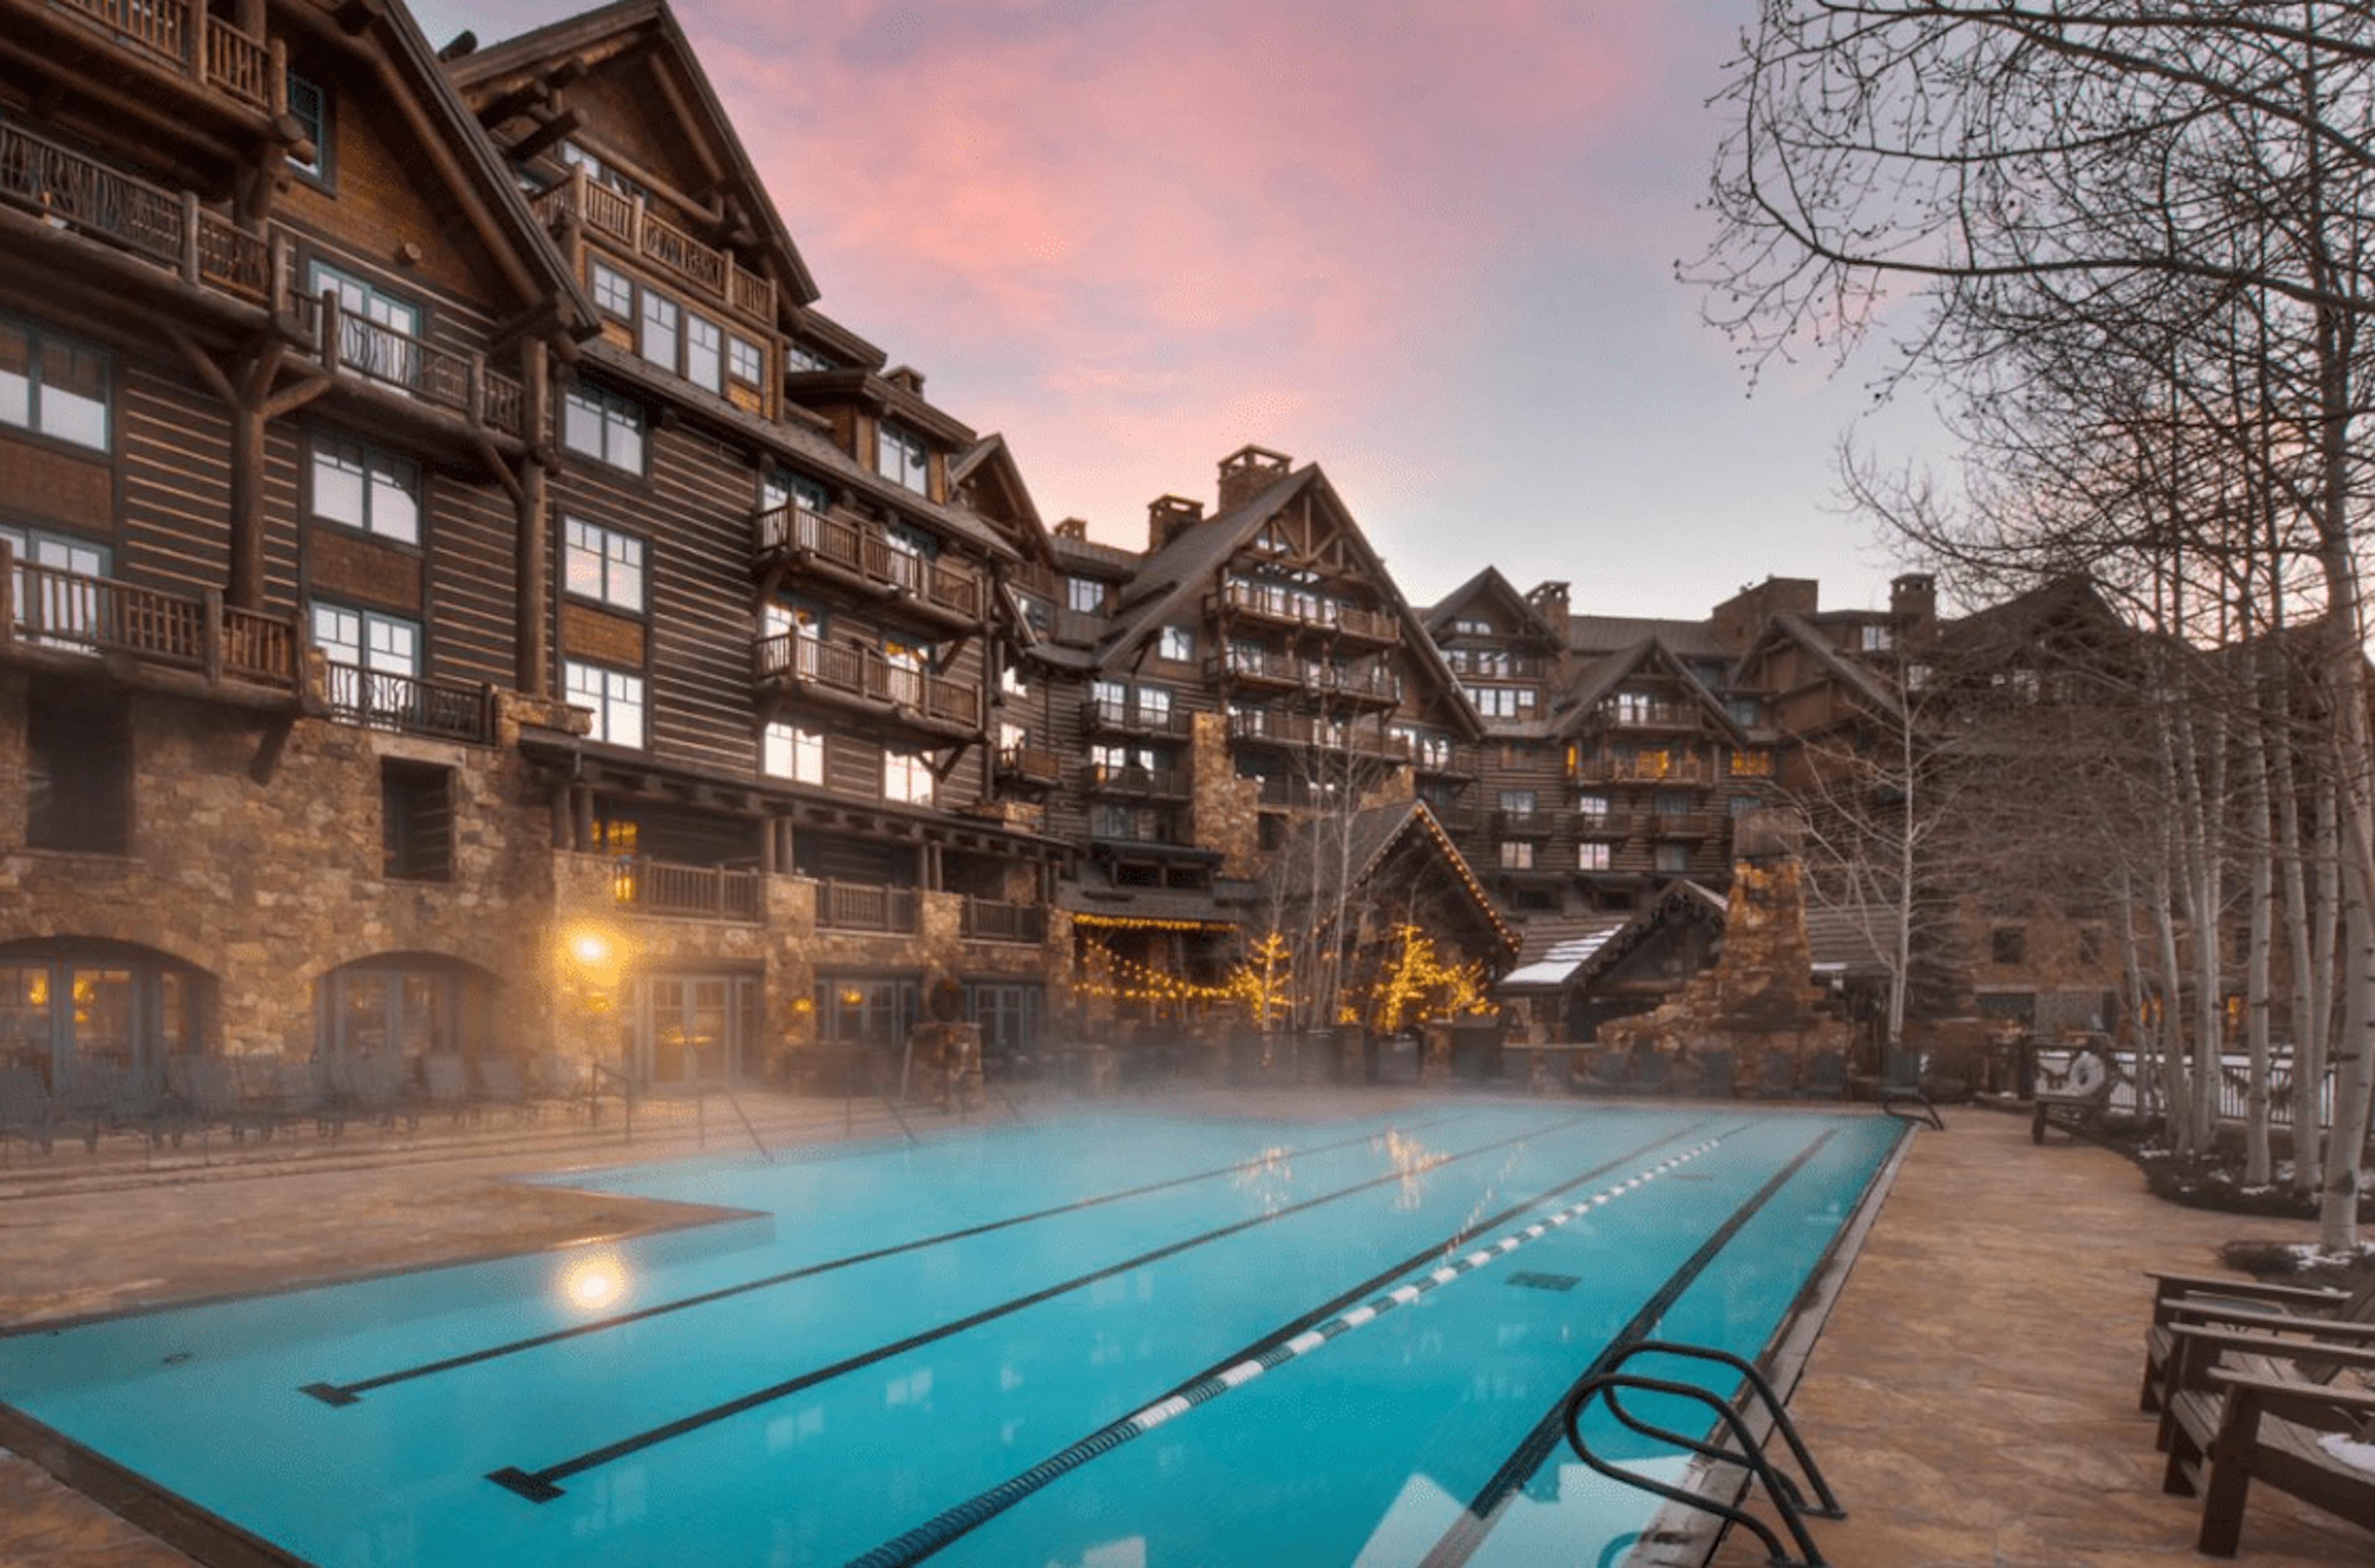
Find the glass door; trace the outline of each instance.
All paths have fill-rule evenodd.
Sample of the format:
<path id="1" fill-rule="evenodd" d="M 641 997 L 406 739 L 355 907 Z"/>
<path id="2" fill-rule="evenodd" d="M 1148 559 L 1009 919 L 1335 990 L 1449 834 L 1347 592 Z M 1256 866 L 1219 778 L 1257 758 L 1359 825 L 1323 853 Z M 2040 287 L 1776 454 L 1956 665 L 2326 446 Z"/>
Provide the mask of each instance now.
<path id="1" fill-rule="evenodd" d="M 646 980 L 639 1030 L 638 1064 L 644 1082 L 655 1089 L 725 1084 L 733 1079 L 737 1059 L 735 1017 L 730 1002 L 737 977 L 727 975 L 659 975 Z"/>

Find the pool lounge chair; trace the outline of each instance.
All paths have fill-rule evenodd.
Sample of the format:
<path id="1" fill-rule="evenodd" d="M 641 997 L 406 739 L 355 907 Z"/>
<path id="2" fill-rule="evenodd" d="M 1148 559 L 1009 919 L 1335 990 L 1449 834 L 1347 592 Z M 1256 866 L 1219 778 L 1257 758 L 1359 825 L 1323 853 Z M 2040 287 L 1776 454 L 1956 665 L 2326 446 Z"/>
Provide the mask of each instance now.
<path id="1" fill-rule="evenodd" d="M 510 1056 L 499 1054 L 490 1054 L 475 1059 L 472 1065 L 480 1098 L 486 1104 L 507 1107 L 517 1120 L 538 1115 L 540 1108 L 531 1101 L 517 1063 Z"/>
<path id="2" fill-rule="evenodd" d="M 2239 1547 L 2249 1488 L 2258 1480 L 2339 1517 L 2375 1529 L 2375 1390 L 2338 1385 L 2332 1380 L 2344 1366 L 2375 1371 L 2375 1348 L 2359 1349 L 2180 1325 L 2174 1377 L 2165 1420 L 2172 1433 L 2163 1490 L 2177 1495 L 2202 1494 L 2204 1506 L 2196 1550 L 2210 1556 L 2233 1557 Z"/>
<path id="3" fill-rule="evenodd" d="M 428 1102 L 433 1107 L 450 1113 L 455 1123 L 459 1124 L 475 1112 L 466 1063 L 460 1055 L 446 1053 L 430 1053 L 420 1058 L 422 1078 Z"/>
<path id="4" fill-rule="evenodd" d="M 0 1146 L 12 1137 L 46 1154 L 52 1149 L 52 1107 L 49 1092 L 39 1073 L 30 1068 L 18 1067 L 0 1069 Z"/>
<path id="5" fill-rule="evenodd" d="M 2139 1408 L 2147 1412 L 2160 1411 L 2180 1325 L 2209 1325 L 2245 1331 L 2303 1336 L 2375 1346 L 2375 1275 L 2350 1291 L 2260 1283 L 2254 1280 L 2178 1273 L 2155 1273 L 2156 1290 L 2152 1318 L 2145 1334 L 2146 1353 L 2139 1397 Z"/>
<path id="6" fill-rule="evenodd" d="M 1892 1051 L 1885 1054 L 1876 1096 L 1877 1102 L 1885 1114 L 1922 1122 L 1938 1131 L 1945 1131 L 1945 1126 L 1921 1085 L 1921 1056 L 1916 1052 Z"/>

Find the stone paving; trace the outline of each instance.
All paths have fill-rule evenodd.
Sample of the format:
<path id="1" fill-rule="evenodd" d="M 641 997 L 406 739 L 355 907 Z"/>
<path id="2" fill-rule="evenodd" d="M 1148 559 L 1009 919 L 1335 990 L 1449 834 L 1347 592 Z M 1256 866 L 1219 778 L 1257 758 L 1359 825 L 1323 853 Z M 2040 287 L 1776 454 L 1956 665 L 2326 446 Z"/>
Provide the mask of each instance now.
<path id="1" fill-rule="evenodd" d="M 2024 1121 L 1968 1111 L 1913 1147 L 1792 1405 L 1852 1516 L 1815 1527 L 1837 1568 L 2141 1568 L 2191 1560 L 2195 1506 L 2160 1494 L 2149 1421 L 2133 1409 L 2149 1267 L 2215 1269 L 2218 1244 L 2245 1235 L 2302 1240 L 2309 1227 L 2181 1210 L 2149 1198 L 2132 1166 L 2103 1150 L 2060 1142 L 2032 1150 Z M 553 1244 L 680 1222 L 682 1209 L 626 1197 L 521 1185 L 514 1175 L 691 1150 L 689 1126 L 647 1121 L 632 1148 L 587 1138 L 502 1152 L 503 1135 L 388 1141 L 369 1149 L 242 1151 L 227 1162 L 149 1173 L 132 1196 L 139 1156 L 75 1167 L 80 1149 L 0 1180 L 0 1325 Z M 188 1559 L 0 1449 L 0 1564 L 12 1568 L 169 1568 Z M 2375 1539 L 2263 1491 L 2253 1496 L 2239 1559 L 2249 1568 L 2307 1568 L 2375 1562 Z M 880 1117 L 846 1123 L 841 1107 L 765 1097 L 750 1108 L 770 1145 L 809 1144 L 888 1131 Z M 1278 1111 L 1376 1114 L 1415 1095 L 1265 1095 Z M 1737 1539 L 1717 1556 L 1721 1568 L 1760 1561 Z"/>

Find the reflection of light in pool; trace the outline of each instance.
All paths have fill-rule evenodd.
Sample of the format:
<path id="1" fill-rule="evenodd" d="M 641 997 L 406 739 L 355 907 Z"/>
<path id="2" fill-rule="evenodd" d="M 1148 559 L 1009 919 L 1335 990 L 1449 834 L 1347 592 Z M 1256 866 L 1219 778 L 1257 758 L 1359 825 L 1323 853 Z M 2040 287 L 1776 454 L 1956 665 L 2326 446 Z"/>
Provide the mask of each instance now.
<path id="1" fill-rule="evenodd" d="M 626 1270 L 619 1258 L 608 1254 L 597 1254 L 573 1262 L 562 1272 L 560 1281 L 561 1292 L 569 1303 L 582 1310 L 596 1311 L 611 1305 L 624 1294 L 627 1284 Z"/>

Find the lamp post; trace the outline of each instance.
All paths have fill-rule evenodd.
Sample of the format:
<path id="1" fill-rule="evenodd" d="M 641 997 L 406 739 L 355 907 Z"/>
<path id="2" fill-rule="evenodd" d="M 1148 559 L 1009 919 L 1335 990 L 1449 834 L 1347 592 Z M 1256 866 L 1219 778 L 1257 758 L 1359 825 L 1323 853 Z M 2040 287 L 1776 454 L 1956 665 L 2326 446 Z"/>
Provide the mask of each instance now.
<path id="1" fill-rule="evenodd" d="M 589 1123 L 597 1123 L 601 1076 L 608 1070 L 619 1079 L 626 1117 L 626 1136 L 632 1141 L 632 1086 L 622 1061 L 615 1070 L 602 1062 L 598 1033 L 600 1020 L 616 1012 L 619 986 L 624 963 L 624 944 L 617 933 L 603 925 L 586 922 L 571 927 L 561 936 L 560 973 L 565 1011 L 575 1020 L 578 1046 L 585 1062 L 588 1084 Z"/>

